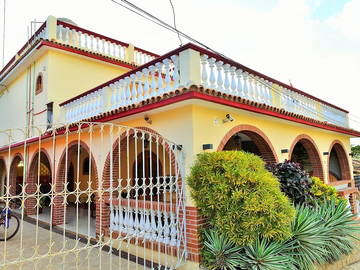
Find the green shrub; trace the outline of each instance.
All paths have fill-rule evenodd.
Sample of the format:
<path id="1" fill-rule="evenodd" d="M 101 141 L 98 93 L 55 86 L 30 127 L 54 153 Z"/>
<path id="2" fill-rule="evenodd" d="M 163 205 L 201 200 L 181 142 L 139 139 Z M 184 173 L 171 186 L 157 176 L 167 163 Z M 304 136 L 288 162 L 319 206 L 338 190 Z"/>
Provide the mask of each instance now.
<path id="1" fill-rule="evenodd" d="M 202 265 L 211 270 L 235 270 L 239 267 L 241 260 L 240 252 L 241 248 L 237 246 L 232 242 L 224 235 L 218 233 L 215 229 L 211 229 L 204 232 L 204 247 L 202 253 Z"/>
<path id="2" fill-rule="evenodd" d="M 338 201 L 342 200 L 338 195 L 337 190 L 332 186 L 325 184 L 322 180 L 317 177 L 312 177 L 311 193 L 312 193 L 316 202 L 320 204 L 324 203 L 324 201 L 335 200 L 335 202 L 340 202 Z"/>
<path id="3" fill-rule="evenodd" d="M 230 240 L 241 246 L 253 243 L 258 237 L 276 240 L 284 239 L 290 236 L 290 223 L 294 215 L 294 209 L 286 196 L 283 195 L 280 189 L 278 180 L 269 172 L 265 169 L 263 161 L 259 157 L 252 154 L 236 151 L 205 153 L 198 155 L 197 160 L 191 170 L 191 174 L 188 178 L 188 182 L 191 188 L 191 193 L 202 215 L 208 218 L 209 222 L 222 233 L 228 236 Z"/>
<path id="4" fill-rule="evenodd" d="M 267 166 L 268 170 L 272 172 L 279 180 L 281 185 L 281 189 L 291 200 L 295 205 L 302 204 L 312 204 L 314 198 L 311 189 L 312 181 L 307 172 L 302 169 L 300 164 L 286 160 L 284 162 L 273 165 Z"/>

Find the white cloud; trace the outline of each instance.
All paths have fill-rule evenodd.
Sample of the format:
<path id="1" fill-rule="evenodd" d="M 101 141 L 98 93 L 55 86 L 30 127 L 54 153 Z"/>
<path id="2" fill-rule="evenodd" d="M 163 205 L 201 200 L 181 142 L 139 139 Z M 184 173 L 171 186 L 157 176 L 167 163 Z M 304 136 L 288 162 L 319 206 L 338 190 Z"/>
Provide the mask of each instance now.
<path id="1" fill-rule="evenodd" d="M 287 83 L 290 78 L 294 86 L 346 109 L 360 116 L 359 100 L 353 97 L 360 92 L 359 80 L 360 76 L 360 15 L 360 0 L 354 0 L 348 3 L 340 13 L 324 22 L 310 19 L 310 7 L 307 0 L 279 0 L 268 9 L 256 9 L 238 0 L 197 0 L 173 0 L 176 10 L 178 28 L 190 35 L 239 62 Z M 83 27 L 159 53 L 164 53 L 177 47 L 179 43 L 177 36 L 129 12 L 107 0 L 100 1 L 80 0 L 64 0 L 54 5 L 55 1 L 43 0 L 26 1 L 14 0 L 8 2 L 7 60 L 26 42 L 26 27 L 33 18 L 43 19 L 50 14 L 63 17 L 69 17 Z M 168 0 L 133 0 L 131 1 L 172 24 L 172 13 Z"/>
<path id="2" fill-rule="evenodd" d="M 338 30 L 339 30 L 348 38 L 356 41 L 360 41 L 360 1 L 356 0 L 347 3 L 344 7 L 343 11 L 335 17 L 328 20 L 328 24 Z"/>

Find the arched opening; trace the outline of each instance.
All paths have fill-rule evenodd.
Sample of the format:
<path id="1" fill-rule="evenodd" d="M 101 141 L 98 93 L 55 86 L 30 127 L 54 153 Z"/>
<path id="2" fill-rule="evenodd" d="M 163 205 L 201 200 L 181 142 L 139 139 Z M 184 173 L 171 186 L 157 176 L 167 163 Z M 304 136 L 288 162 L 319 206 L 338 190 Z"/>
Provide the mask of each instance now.
<path id="1" fill-rule="evenodd" d="M 308 172 L 310 176 L 314 176 L 324 180 L 322 165 L 319 153 L 313 141 L 310 137 L 304 135 L 297 138 L 293 144 L 292 148 L 290 152 L 290 160 L 297 163 L 301 164 L 304 170 Z"/>
<path id="2" fill-rule="evenodd" d="M 102 209 L 101 215 L 97 215 L 97 235 L 105 228 L 111 228 L 116 231 L 120 229 L 115 225 L 118 220 L 125 220 L 138 226 L 142 226 L 142 220 L 148 223 L 152 220 L 153 227 L 158 226 L 167 226 L 170 222 L 168 213 L 164 212 L 165 207 L 170 207 L 175 208 L 180 197 L 177 192 L 182 187 L 178 185 L 181 181 L 173 149 L 163 138 L 153 131 L 132 130 L 132 129 L 120 135 L 118 140 L 114 143 L 112 151 L 108 155 L 105 163 L 103 175 L 103 188 L 111 191 L 104 196 L 111 197 L 110 204 L 103 200 L 97 200 L 97 209 Z M 150 207 L 157 206 L 156 210 L 151 217 L 146 217 Z M 104 217 L 110 216 L 110 219 L 104 221 Z"/>
<path id="3" fill-rule="evenodd" d="M 349 165 L 348 158 L 344 149 L 340 142 L 336 141 L 335 141 L 330 148 L 329 154 L 329 158 L 328 162 L 329 166 L 329 180 L 330 182 L 334 182 L 342 180 L 350 180 L 351 178 L 350 166 Z"/>
<path id="4" fill-rule="evenodd" d="M 97 173 L 95 161 L 93 157 L 90 157 L 89 148 L 83 143 L 74 142 L 69 144 L 68 148 L 64 150 L 58 166 L 58 174 L 55 185 L 55 189 L 64 193 L 61 196 L 57 196 L 54 200 L 56 209 L 52 220 L 53 224 L 57 224 L 57 225 L 66 223 L 67 228 L 75 231 L 76 226 L 81 233 L 94 236 L 95 234 L 95 194 L 97 187 Z M 88 225 L 90 225 L 90 231 L 88 231 Z"/>
<path id="5" fill-rule="evenodd" d="M 21 194 L 22 192 L 22 187 L 24 184 L 24 162 L 21 156 L 20 155 L 16 155 L 13 159 L 10 168 L 9 184 L 10 186 L 6 188 L 9 192 L 11 196 L 16 196 Z M 12 201 L 12 208 L 19 208 L 21 204 L 21 202 L 19 198 L 14 198 L 10 201 Z"/>
<path id="6" fill-rule="evenodd" d="M 20 195 L 22 191 L 23 180 L 24 164 L 23 160 L 20 156 L 16 156 L 13 160 L 10 169 L 10 194 L 13 195 Z"/>
<path id="7" fill-rule="evenodd" d="M 159 194 L 157 184 L 157 179 L 161 176 L 163 169 L 162 164 L 156 153 L 152 152 L 148 150 L 144 150 L 142 153 L 138 154 L 137 158 L 133 164 L 133 174 L 135 179 L 138 179 L 137 184 L 139 188 L 137 192 L 138 196 L 138 199 L 153 200 L 157 200 Z M 136 193 L 132 192 L 131 196 L 132 200 L 136 198 Z M 145 189 L 144 193 L 144 187 L 150 187 Z"/>
<path id="8" fill-rule="evenodd" d="M 7 177 L 6 165 L 3 159 L 0 159 L 0 196 L 2 196 L 4 195 L 6 191 L 6 187 Z"/>
<path id="9" fill-rule="evenodd" d="M 113 159 L 112 164 L 110 162 L 110 157 L 108 156 L 105 166 L 103 184 L 105 188 L 109 186 L 111 181 L 114 188 L 113 197 L 118 197 L 134 199 L 138 199 L 155 200 L 160 194 L 160 198 L 163 198 L 164 193 L 167 189 L 166 184 L 173 173 L 175 173 L 174 165 L 171 161 L 171 154 L 161 142 L 155 140 L 154 136 L 151 138 L 147 133 L 142 140 L 140 130 L 137 136 L 129 135 L 114 144 L 115 146 L 112 153 Z M 110 179 L 110 167 L 112 166 L 112 179 Z"/>
<path id="10" fill-rule="evenodd" d="M 52 175 L 50 162 L 47 154 L 43 150 L 39 153 L 35 154 L 30 164 L 29 174 L 27 180 L 27 186 L 26 190 L 27 194 L 35 194 L 37 191 L 37 185 L 39 185 L 39 202 L 38 209 L 40 214 L 44 214 L 46 221 L 50 220 L 51 189 L 52 179 Z M 31 197 L 25 200 L 25 210 L 26 214 L 30 215 L 34 215 L 37 211 L 36 206 L 36 200 Z"/>
<path id="11" fill-rule="evenodd" d="M 243 125 L 234 128 L 228 132 L 224 138 L 219 146 L 218 151 L 243 151 L 247 152 L 252 153 L 259 156 L 268 164 L 273 164 L 277 162 L 276 156 L 272 146 L 270 142 L 263 132 L 256 128 L 251 126 Z"/>

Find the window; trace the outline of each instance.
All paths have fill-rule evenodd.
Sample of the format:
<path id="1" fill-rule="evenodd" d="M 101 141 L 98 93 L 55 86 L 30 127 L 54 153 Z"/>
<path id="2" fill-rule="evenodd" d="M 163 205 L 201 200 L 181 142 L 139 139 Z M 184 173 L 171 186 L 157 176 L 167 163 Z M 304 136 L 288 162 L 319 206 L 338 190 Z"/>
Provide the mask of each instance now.
<path id="1" fill-rule="evenodd" d="M 48 129 L 52 128 L 53 124 L 53 102 L 51 102 L 46 105 L 47 107 L 47 129 Z"/>
<path id="2" fill-rule="evenodd" d="M 36 83 L 36 87 L 35 94 L 38 94 L 42 92 L 43 90 L 43 78 L 41 73 L 37 76 Z"/>

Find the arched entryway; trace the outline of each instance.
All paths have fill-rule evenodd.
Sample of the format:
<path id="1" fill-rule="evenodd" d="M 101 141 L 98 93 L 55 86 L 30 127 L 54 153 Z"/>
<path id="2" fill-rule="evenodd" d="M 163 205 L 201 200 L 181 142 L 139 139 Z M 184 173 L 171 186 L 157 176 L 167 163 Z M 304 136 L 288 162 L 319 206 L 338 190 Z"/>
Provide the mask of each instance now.
<path id="1" fill-rule="evenodd" d="M 26 190 L 27 194 L 33 194 L 37 192 L 37 186 L 40 185 L 39 192 L 40 190 L 39 199 L 39 209 L 36 209 L 36 201 L 34 198 L 30 197 L 25 200 L 25 213 L 29 215 L 33 215 L 37 213 L 43 214 L 42 213 L 49 215 L 48 216 L 47 222 L 50 218 L 49 213 L 49 208 L 51 201 L 51 197 L 52 171 L 49 156 L 45 150 L 41 150 L 40 153 L 38 152 L 34 155 L 30 164 L 28 176 L 26 180 L 27 186 Z"/>
<path id="2" fill-rule="evenodd" d="M 55 190 L 63 195 L 54 197 L 54 210 L 52 222 L 57 225 L 66 223 L 67 228 L 74 231 L 77 229 L 81 233 L 94 236 L 95 234 L 95 195 L 98 181 L 96 165 L 95 161 L 87 145 L 83 142 L 74 141 L 64 150 L 59 161 L 58 172 L 55 183 Z M 90 232 L 87 230 L 90 226 Z"/>
<path id="3" fill-rule="evenodd" d="M 180 196 L 178 192 L 181 188 L 181 181 L 175 155 L 172 146 L 168 143 L 156 132 L 147 128 L 130 128 L 120 134 L 106 160 L 103 173 L 102 184 L 104 189 L 111 191 L 102 195 L 112 198 L 110 205 L 103 199 L 98 200 L 97 210 L 102 208 L 102 211 L 97 212 L 97 234 L 104 233 L 109 233 L 106 229 L 110 227 L 109 221 L 123 218 L 127 220 L 126 222 L 135 222 L 135 226 L 139 226 L 148 219 L 152 219 L 152 226 L 166 226 L 174 221 L 164 209 L 165 204 L 175 210 L 178 205 Z M 146 212 L 156 204 L 155 212 L 156 216 L 146 216 Z M 116 214 L 111 216 L 111 209 Z M 110 220 L 106 219 L 110 216 Z"/>
<path id="4" fill-rule="evenodd" d="M 320 155 L 316 145 L 312 138 L 306 135 L 299 135 L 294 141 L 291 147 L 289 154 L 289 159 L 294 162 L 301 164 L 304 170 L 306 170 L 309 174 L 309 175 L 318 177 L 324 181 L 324 175 Z"/>
<path id="5" fill-rule="evenodd" d="M 272 145 L 270 141 L 264 133 L 259 129 L 253 126 L 247 125 L 241 125 L 233 128 L 225 135 L 218 147 L 217 151 L 243 151 L 255 154 L 259 156 L 268 164 L 275 164 L 278 160 L 276 154 Z"/>
<path id="6" fill-rule="evenodd" d="M 10 169 L 9 184 L 10 184 L 9 191 L 12 196 L 17 196 L 21 194 L 22 192 L 22 187 L 24 184 L 24 177 L 23 179 L 24 173 L 24 161 L 21 155 L 17 154 L 13 159 L 11 163 Z M 20 201 L 20 199 L 19 198 L 12 200 L 16 203 L 15 204 L 19 205 Z"/>
<path id="7" fill-rule="evenodd" d="M 6 191 L 7 177 L 7 173 L 5 161 L 1 158 L 0 159 L 0 196 L 2 196 L 4 195 Z"/>
<path id="8" fill-rule="evenodd" d="M 348 156 L 346 153 L 345 149 L 340 141 L 336 140 L 331 145 L 329 149 L 328 165 L 329 167 L 329 180 L 330 182 L 334 182 L 342 180 L 349 180 L 351 179 L 351 175 L 349 163 Z"/>

